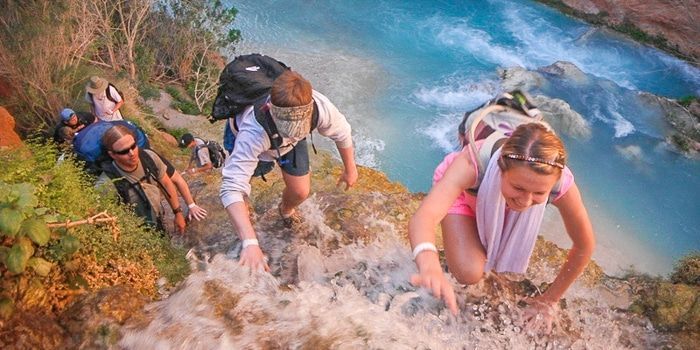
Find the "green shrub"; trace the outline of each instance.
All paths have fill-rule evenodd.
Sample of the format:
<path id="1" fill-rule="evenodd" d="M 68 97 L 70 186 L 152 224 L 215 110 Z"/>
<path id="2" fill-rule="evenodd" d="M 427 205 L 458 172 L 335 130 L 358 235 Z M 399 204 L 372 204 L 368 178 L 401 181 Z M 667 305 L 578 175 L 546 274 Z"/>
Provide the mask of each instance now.
<path id="1" fill-rule="evenodd" d="M 3 213 L 0 228 L 3 239 L 0 249 L 3 264 L 14 273 L 44 275 L 55 266 L 59 273 L 64 273 L 64 266 L 74 254 L 94 257 L 98 263 L 106 264 L 110 261 L 127 259 L 135 265 L 147 268 L 148 260 L 154 264 L 161 276 L 167 277 L 170 282 L 178 282 L 190 271 L 181 249 L 174 248 L 162 234 L 144 226 L 143 219 L 134 215 L 131 209 L 119 203 L 115 191 L 104 193 L 97 190 L 93 184 L 95 179 L 87 175 L 76 160 L 70 155 L 58 162 L 58 150 L 52 145 L 43 145 L 30 141 L 28 146 L 13 151 L 0 150 L 0 161 L 3 165 L 3 170 L 0 174 L 0 209 Z M 45 223 L 83 220 L 103 211 L 117 218 L 116 226 L 87 224 L 66 228 L 55 228 L 49 233 Z"/>
<path id="2" fill-rule="evenodd" d="M 674 283 L 682 283 L 692 285 L 700 285 L 700 252 L 695 252 L 685 256 L 675 263 L 674 270 L 671 276 L 671 281 Z"/>
<path id="3" fill-rule="evenodd" d="M 684 152 L 689 152 L 691 149 L 691 144 L 688 138 L 681 134 L 676 133 L 671 136 L 671 139 L 674 145 L 675 145 L 679 148 L 678 149 Z"/>
<path id="4" fill-rule="evenodd" d="M 186 128 L 174 128 L 176 129 L 171 129 L 167 131 L 178 140 L 186 133 L 187 133 L 191 132 Z"/>
<path id="5" fill-rule="evenodd" d="M 171 85 L 169 85 L 165 87 L 165 91 L 169 94 L 171 95 L 174 100 L 182 100 L 182 97 L 179 90 L 175 87 Z"/>
<path id="6" fill-rule="evenodd" d="M 201 113 L 198 107 L 192 102 L 190 98 L 183 96 L 180 90 L 174 86 L 170 85 L 165 87 L 166 92 L 171 95 L 173 99 L 171 103 L 171 107 L 185 114 L 193 115 L 197 115 Z"/>
<path id="7" fill-rule="evenodd" d="M 689 107 L 692 102 L 694 101 L 698 101 L 698 97 L 690 95 L 686 96 L 685 96 L 678 99 L 678 103 L 685 107 Z"/>
<path id="8" fill-rule="evenodd" d="M 138 85 L 139 94 L 146 100 L 152 99 L 156 99 L 160 98 L 160 90 L 155 86 L 151 84 L 146 82 L 143 82 L 139 84 Z"/>
<path id="9" fill-rule="evenodd" d="M 187 101 L 179 101 L 173 105 L 173 109 L 174 108 L 180 111 L 185 114 L 194 115 L 199 115 L 201 112 L 194 103 Z"/>

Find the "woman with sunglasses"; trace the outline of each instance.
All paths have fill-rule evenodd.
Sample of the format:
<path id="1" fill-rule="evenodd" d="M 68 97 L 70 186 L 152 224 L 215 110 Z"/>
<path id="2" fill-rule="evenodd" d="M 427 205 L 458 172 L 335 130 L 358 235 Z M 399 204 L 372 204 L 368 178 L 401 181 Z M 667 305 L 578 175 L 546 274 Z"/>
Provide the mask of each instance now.
<path id="1" fill-rule="evenodd" d="M 555 316 L 553 312 L 559 300 L 588 264 L 594 249 L 595 237 L 578 188 L 566 163 L 567 155 L 562 142 L 555 134 L 540 123 L 527 123 L 519 126 L 498 150 L 491 155 L 476 195 L 468 191 L 479 182 L 478 162 L 470 147 L 448 155 L 435 171 L 434 185 L 410 221 L 408 231 L 418 272 L 410 278 L 412 283 L 430 290 L 435 297 L 442 298 L 453 313 L 457 314 L 459 309 L 453 287 L 443 272 L 435 242 L 435 226 L 441 224 L 445 256 L 450 273 L 460 284 L 473 284 L 479 282 L 487 271 L 525 273 L 537 237 L 545 206 L 553 193 L 552 203 L 559 211 L 573 245 L 558 275 L 544 293 L 526 301 L 529 305 L 523 316 L 533 330 L 549 333 Z"/>
<path id="2" fill-rule="evenodd" d="M 106 131 L 102 137 L 102 144 L 113 161 L 104 167 L 104 175 L 112 179 L 123 202 L 133 204 L 136 214 L 145 218 L 148 223 L 162 228 L 163 209 L 161 204 L 163 195 L 173 210 L 175 227 L 180 233 L 184 233 L 185 225 L 185 219 L 179 201 L 176 188 L 167 173 L 167 166 L 156 153 L 148 149 L 142 150 L 137 146 L 133 132 L 128 128 L 122 125 L 115 125 Z"/>

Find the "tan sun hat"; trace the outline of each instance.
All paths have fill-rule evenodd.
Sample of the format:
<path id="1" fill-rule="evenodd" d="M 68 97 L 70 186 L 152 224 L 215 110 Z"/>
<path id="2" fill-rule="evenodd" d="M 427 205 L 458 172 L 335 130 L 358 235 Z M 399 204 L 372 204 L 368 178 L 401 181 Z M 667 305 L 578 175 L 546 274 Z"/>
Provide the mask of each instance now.
<path id="1" fill-rule="evenodd" d="M 108 85 L 108 81 L 98 76 L 92 76 L 86 86 L 86 91 L 94 95 L 95 94 L 104 93 L 106 90 Z"/>
<path id="2" fill-rule="evenodd" d="M 311 131 L 311 118 L 313 111 L 313 99 L 308 105 L 288 107 L 280 107 L 270 104 L 270 113 L 274 119 L 275 124 L 280 135 L 284 138 L 288 138 L 301 139 L 307 136 Z"/>

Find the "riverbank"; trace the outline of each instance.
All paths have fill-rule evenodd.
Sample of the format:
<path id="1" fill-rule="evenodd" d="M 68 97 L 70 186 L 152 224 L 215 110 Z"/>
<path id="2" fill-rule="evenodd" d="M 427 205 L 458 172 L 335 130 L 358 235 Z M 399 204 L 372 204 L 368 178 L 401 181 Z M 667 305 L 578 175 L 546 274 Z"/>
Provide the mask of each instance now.
<path id="1" fill-rule="evenodd" d="M 594 25 L 607 27 L 624 34 L 641 43 L 653 46 L 691 63 L 696 66 L 700 66 L 700 49 L 698 42 L 700 31 L 694 14 L 700 13 L 700 3 L 694 1 L 686 2 L 682 1 L 662 0 L 641 1 L 637 0 L 616 1 L 604 0 L 535 0 L 562 12 L 588 22 Z"/>

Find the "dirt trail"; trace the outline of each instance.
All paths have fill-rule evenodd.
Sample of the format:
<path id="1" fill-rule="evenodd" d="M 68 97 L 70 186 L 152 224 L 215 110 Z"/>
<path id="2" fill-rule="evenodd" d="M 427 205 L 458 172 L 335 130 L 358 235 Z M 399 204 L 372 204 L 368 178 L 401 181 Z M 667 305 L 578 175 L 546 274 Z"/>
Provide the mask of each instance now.
<path id="1" fill-rule="evenodd" d="M 171 103 L 174 99 L 166 92 L 160 90 L 160 98 L 147 100 L 146 104 L 151 107 L 156 118 L 168 128 L 186 128 L 194 135 L 201 138 L 215 140 L 222 143 L 224 122 L 220 121 L 213 124 L 208 121 L 205 115 L 188 115 L 172 108 Z"/>

